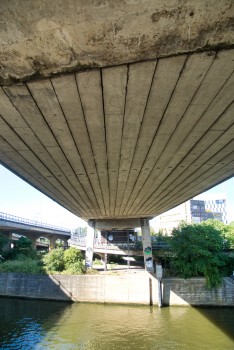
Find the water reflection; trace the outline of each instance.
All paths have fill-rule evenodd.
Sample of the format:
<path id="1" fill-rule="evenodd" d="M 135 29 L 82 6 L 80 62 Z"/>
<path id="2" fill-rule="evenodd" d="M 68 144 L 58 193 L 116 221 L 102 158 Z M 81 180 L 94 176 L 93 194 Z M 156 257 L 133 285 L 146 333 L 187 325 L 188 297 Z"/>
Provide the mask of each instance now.
<path id="1" fill-rule="evenodd" d="M 91 350 L 140 349 L 213 349 L 234 349 L 233 337 L 229 334 L 234 332 L 234 309 L 200 309 L 189 307 L 167 307 L 160 309 L 156 307 L 138 306 L 127 306 L 67 303 L 18 300 L 0 299 L 0 311 L 4 310 L 5 320 L 1 326 L 0 336 L 3 341 L 1 349 L 87 349 Z"/>

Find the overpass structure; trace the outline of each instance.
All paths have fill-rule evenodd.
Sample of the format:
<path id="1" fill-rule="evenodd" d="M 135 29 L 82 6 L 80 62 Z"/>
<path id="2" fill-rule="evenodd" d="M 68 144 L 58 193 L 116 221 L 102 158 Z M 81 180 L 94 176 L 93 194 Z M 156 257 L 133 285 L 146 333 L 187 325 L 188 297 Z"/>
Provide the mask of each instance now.
<path id="1" fill-rule="evenodd" d="M 71 238 L 71 233 L 69 229 L 42 223 L 40 222 L 23 218 L 0 212 L 0 233 L 6 235 L 12 240 L 12 234 L 14 233 L 25 236 L 30 239 L 33 243 L 34 250 L 36 249 L 37 243 L 37 239 L 43 236 L 50 240 L 50 246 L 54 248 L 55 246 L 55 241 L 60 238 L 64 243 L 65 246 L 67 246 L 67 240 Z"/>
<path id="2" fill-rule="evenodd" d="M 234 41 L 233 26 L 234 4 L 232 0 L 208 1 L 173 0 L 105 1 L 94 0 L 89 2 L 77 1 L 49 1 L 41 0 L 40 4 L 34 0 L 22 6 L 16 2 L 3 1 L 0 6 L 4 15 L 1 23 L 0 90 L 0 162 L 35 187 L 72 212 L 90 223 L 86 251 L 88 266 L 92 260 L 94 229 L 130 228 L 142 226 L 144 250 L 151 249 L 151 244 L 148 220 L 168 210 L 234 175 L 234 106 L 233 101 L 234 79 Z M 144 257 L 152 260 L 152 253 Z"/>

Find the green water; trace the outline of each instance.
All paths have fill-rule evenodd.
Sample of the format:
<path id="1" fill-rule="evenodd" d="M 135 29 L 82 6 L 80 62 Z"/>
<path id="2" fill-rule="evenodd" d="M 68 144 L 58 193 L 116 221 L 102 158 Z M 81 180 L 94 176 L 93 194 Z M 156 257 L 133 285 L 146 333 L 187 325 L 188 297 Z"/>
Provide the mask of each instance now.
<path id="1" fill-rule="evenodd" d="M 188 350 L 199 349 L 210 349 L 215 350 L 234 349 L 234 308 L 203 308 L 181 307 L 166 307 L 162 308 L 143 306 L 127 306 L 92 304 L 69 303 L 45 301 L 40 301 L 0 298 L 0 349 L 90 349 L 95 350 L 134 349 L 184 349 Z"/>

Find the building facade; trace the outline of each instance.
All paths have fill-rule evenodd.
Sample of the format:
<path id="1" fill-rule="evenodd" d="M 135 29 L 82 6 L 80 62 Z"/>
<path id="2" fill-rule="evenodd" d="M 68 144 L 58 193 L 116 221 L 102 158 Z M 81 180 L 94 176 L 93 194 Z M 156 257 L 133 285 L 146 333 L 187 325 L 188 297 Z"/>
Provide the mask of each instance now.
<path id="1" fill-rule="evenodd" d="M 176 208 L 166 214 L 159 216 L 160 223 L 159 227 L 161 232 L 166 233 L 170 235 L 173 229 L 177 227 L 182 220 L 191 223 L 199 223 L 206 220 L 211 219 L 216 219 L 228 224 L 228 217 L 226 201 L 226 193 L 219 193 L 217 194 L 202 194 L 182 204 Z"/>

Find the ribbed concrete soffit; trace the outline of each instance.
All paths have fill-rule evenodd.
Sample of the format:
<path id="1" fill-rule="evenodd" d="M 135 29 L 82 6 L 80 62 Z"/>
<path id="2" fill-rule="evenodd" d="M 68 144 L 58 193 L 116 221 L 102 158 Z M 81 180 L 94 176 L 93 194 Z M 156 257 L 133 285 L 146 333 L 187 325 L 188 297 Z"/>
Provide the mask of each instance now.
<path id="1" fill-rule="evenodd" d="M 87 71 L 13 85 L 3 86 L 0 90 L 0 160 L 2 164 L 32 185 L 72 212 L 85 220 L 99 218 L 135 218 L 156 216 L 234 175 L 234 49 L 215 52 L 207 52 L 183 55 L 100 69 L 95 68 Z"/>

